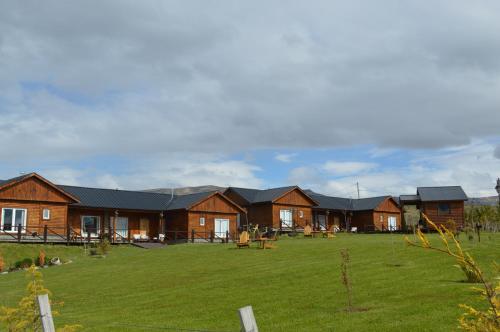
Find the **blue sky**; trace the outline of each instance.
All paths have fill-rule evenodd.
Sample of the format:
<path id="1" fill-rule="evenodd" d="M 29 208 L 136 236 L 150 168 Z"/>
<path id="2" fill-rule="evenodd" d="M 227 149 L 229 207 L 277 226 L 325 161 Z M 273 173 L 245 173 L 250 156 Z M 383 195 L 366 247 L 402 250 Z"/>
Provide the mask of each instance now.
<path id="1" fill-rule="evenodd" d="M 421 185 L 462 185 L 470 196 L 494 195 L 494 182 L 500 174 L 500 47 L 500 5 L 495 2 L 439 1 L 434 7 L 417 1 L 402 2 L 384 1 L 371 4 L 361 1 L 317 1 L 313 5 L 300 1 L 290 1 L 285 8 L 279 2 L 259 1 L 239 4 L 173 1 L 110 1 L 61 4 L 55 1 L 0 4 L 0 179 L 34 171 L 58 183 L 130 189 L 214 184 L 265 188 L 295 184 L 327 194 L 355 197 L 358 182 L 361 196 L 410 193 Z"/>

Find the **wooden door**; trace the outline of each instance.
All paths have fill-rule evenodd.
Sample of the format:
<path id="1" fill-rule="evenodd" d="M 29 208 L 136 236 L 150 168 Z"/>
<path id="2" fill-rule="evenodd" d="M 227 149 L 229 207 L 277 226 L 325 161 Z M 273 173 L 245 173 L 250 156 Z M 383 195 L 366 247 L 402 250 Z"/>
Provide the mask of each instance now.
<path id="1" fill-rule="evenodd" d="M 140 221 L 140 235 L 148 236 L 149 234 L 149 219 L 145 218 L 141 218 Z"/>

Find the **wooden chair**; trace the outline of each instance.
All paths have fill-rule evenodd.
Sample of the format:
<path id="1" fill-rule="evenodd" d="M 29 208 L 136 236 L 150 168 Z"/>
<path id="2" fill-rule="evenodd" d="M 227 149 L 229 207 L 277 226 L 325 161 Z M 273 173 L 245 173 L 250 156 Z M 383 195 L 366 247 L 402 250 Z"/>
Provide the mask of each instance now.
<path id="1" fill-rule="evenodd" d="M 312 237 L 312 229 L 310 225 L 306 225 L 304 228 L 304 237 Z"/>
<path id="2" fill-rule="evenodd" d="M 240 235 L 239 240 L 236 244 L 237 246 L 237 248 L 248 247 L 250 246 L 250 237 L 248 232 L 247 231 L 243 231 Z"/>

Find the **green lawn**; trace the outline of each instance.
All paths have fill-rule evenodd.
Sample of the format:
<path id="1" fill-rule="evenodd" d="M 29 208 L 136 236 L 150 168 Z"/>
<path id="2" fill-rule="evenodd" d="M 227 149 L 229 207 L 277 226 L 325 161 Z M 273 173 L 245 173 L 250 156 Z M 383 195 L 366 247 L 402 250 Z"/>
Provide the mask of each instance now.
<path id="1" fill-rule="evenodd" d="M 60 255 L 74 263 L 43 270 L 46 285 L 53 293 L 56 300 L 63 300 L 65 304 L 56 320 L 57 325 L 80 323 L 89 331 L 151 331 L 166 327 L 223 331 L 239 331 L 239 321 L 236 310 L 244 305 L 252 305 L 261 331 L 447 331 L 455 329 L 460 312 L 459 303 L 478 304 L 478 297 L 463 280 L 462 272 L 453 266 L 454 260 L 441 254 L 405 246 L 401 235 L 386 235 L 340 234 L 334 239 L 296 239 L 284 238 L 277 242 L 277 248 L 271 250 L 237 249 L 231 244 L 183 244 L 150 251 L 127 246 L 115 247 L 106 259 L 89 258 L 79 247 L 50 246 L 45 249 L 49 256 Z M 484 235 L 480 244 L 463 239 L 466 247 L 486 271 L 490 269 L 490 262 L 500 258 L 500 234 Z M 0 276 L 0 305 L 13 305 L 22 296 L 26 282 L 23 271 Z M 341 247 L 350 249 L 354 305 L 368 310 L 350 313 L 344 311 L 346 300 L 344 287 L 340 282 L 340 251 Z M 9 260 L 11 255 L 38 251 L 38 247 L 0 244 L 0 251 Z"/>

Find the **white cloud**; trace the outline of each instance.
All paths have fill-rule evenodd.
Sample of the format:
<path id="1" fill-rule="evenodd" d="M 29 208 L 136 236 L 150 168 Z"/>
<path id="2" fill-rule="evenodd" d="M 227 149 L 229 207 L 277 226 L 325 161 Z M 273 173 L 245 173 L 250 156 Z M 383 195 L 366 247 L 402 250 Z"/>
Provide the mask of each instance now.
<path id="1" fill-rule="evenodd" d="M 276 160 L 285 163 L 289 163 L 291 162 L 293 158 L 297 156 L 297 153 L 291 153 L 287 154 L 278 154 L 273 158 Z"/>
<path id="2" fill-rule="evenodd" d="M 367 171 L 373 169 L 377 167 L 377 163 L 363 162 L 349 162 L 327 161 L 322 167 L 322 169 L 333 174 L 333 175 L 338 176 L 351 174 L 355 174 Z"/>
<path id="3" fill-rule="evenodd" d="M 173 155 L 169 158 L 150 160 L 122 173 L 115 174 L 108 170 L 90 169 L 80 170 L 54 167 L 49 170 L 39 170 L 40 174 L 47 177 L 50 181 L 60 184 L 78 185 L 103 188 L 141 190 L 150 188 L 194 186 L 204 185 L 233 186 L 257 188 L 263 186 L 263 181 L 256 176 L 261 168 L 243 161 L 219 159 L 202 155 L 196 156 Z"/>
<path id="4" fill-rule="evenodd" d="M 424 152 L 416 154 L 410 159 L 406 165 L 396 167 L 386 166 L 388 167 L 370 168 L 360 174 L 347 174 L 341 177 L 335 177 L 323 172 L 316 167 L 307 168 L 307 172 L 303 170 L 301 172 L 294 170 L 290 173 L 290 178 L 300 184 L 304 183 L 315 191 L 336 196 L 357 197 L 356 182 L 359 182 L 361 197 L 386 195 L 415 194 L 417 186 L 434 186 L 461 185 L 470 197 L 489 196 L 497 195 L 494 189 L 496 179 L 500 174 L 500 160 L 494 157 L 495 144 L 484 141 L 475 141 L 468 145 L 457 148 L 445 149 L 435 152 Z"/>

